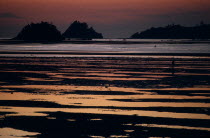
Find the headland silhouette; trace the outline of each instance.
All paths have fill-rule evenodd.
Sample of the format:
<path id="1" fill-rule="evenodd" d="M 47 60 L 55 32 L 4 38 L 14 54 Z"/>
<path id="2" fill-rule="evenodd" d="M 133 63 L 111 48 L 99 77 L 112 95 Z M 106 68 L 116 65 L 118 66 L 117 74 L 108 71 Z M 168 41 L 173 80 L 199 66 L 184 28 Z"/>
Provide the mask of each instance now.
<path id="1" fill-rule="evenodd" d="M 43 22 L 39 23 L 32 23 L 25 26 L 15 38 L 12 39 L 16 40 L 20 40 L 37 42 L 42 41 L 61 41 L 63 39 L 61 34 L 60 31 L 57 30 L 56 26 L 47 22 Z"/>
<path id="2" fill-rule="evenodd" d="M 89 28 L 87 23 L 83 22 L 85 23 L 82 23 L 78 21 L 74 21 L 69 27 L 63 34 L 62 36 L 65 38 L 72 39 L 70 38 L 77 39 L 88 39 L 99 38 L 103 38 L 102 34 L 101 33 L 97 33 L 94 29 L 95 28 L 91 27 Z"/>
<path id="3" fill-rule="evenodd" d="M 200 25 L 195 26 L 191 27 L 186 27 L 179 25 L 173 25 L 175 24 L 164 26 L 166 27 L 156 27 L 158 28 L 153 27 L 144 31 L 140 32 L 140 33 L 138 32 L 132 35 L 130 38 L 135 39 L 210 39 L 210 24 L 205 24 L 201 22 Z"/>

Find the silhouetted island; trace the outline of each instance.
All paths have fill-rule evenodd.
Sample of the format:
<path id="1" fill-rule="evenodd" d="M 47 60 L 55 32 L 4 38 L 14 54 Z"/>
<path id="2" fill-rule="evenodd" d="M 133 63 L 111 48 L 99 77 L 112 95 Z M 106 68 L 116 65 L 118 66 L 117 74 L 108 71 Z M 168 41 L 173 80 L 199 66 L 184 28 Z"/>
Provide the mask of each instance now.
<path id="1" fill-rule="evenodd" d="M 87 24 L 88 23 L 82 23 L 78 21 L 74 21 L 64 33 L 63 32 L 63 37 L 66 38 L 82 39 L 88 39 L 99 38 L 103 38 L 102 34 L 101 33 L 97 33 L 92 27 L 89 28 Z"/>
<path id="2" fill-rule="evenodd" d="M 199 23 L 201 24 L 196 26 L 190 27 L 186 27 L 179 25 L 174 25 L 174 24 L 166 26 L 167 27 L 161 27 L 155 28 L 153 27 L 140 33 L 138 32 L 132 35 L 130 38 L 135 39 L 210 39 L 210 24 Z"/>
<path id="3" fill-rule="evenodd" d="M 47 22 L 43 22 L 39 23 L 32 23 L 25 26 L 18 35 L 14 38 L 12 39 L 16 40 L 20 40 L 36 42 L 43 41 L 52 42 L 61 41 L 63 38 L 60 32 L 60 31 L 57 30 L 56 26 Z"/>

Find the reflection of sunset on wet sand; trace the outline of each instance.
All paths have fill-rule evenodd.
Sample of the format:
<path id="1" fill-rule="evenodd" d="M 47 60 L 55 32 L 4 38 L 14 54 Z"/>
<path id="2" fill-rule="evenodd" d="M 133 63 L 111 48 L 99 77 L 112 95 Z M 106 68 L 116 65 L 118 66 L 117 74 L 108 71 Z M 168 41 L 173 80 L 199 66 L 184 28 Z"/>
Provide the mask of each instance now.
<path id="1" fill-rule="evenodd" d="M 210 75 L 209 69 L 210 63 L 209 59 L 201 58 L 176 58 L 176 66 L 172 69 L 171 62 L 172 58 L 121 58 L 117 57 L 113 58 L 99 58 L 101 57 L 89 58 L 0 58 L 0 73 L 1 77 L 0 84 L 0 122 L 6 121 L 8 125 L 2 127 L 4 129 L 15 126 L 11 120 L 15 117 L 17 121 L 22 122 L 22 119 L 27 120 L 32 123 L 42 120 L 45 126 L 61 119 L 67 124 L 71 126 L 88 124 L 95 129 L 100 129 L 98 122 L 102 125 L 115 125 L 123 130 L 110 132 L 109 135 L 115 137 L 132 137 L 132 135 L 140 136 L 139 132 L 143 132 L 149 136 L 170 136 L 175 133 L 180 136 L 178 129 L 184 132 L 200 133 L 207 136 L 210 132 L 209 119 L 210 97 L 209 96 L 210 89 L 209 85 Z M 32 135 L 45 135 L 42 130 L 31 131 L 34 129 L 26 129 L 29 132 L 36 132 L 41 134 L 32 133 Z M 100 136 L 104 138 L 105 134 L 95 134 L 90 131 L 89 137 Z M 23 122 L 27 128 L 29 124 Z M 79 135 L 76 132 L 71 135 Z M 158 134 L 160 130 L 162 134 Z"/>

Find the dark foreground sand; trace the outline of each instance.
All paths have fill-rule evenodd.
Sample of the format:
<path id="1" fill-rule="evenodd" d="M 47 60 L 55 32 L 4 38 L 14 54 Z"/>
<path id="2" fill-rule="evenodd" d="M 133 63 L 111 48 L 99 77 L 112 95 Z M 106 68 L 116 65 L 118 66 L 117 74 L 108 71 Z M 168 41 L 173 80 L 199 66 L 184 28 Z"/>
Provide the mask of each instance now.
<path id="1" fill-rule="evenodd" d="M 13 132 L 14 136 L 46 138 L 111 138 L 126 137 L 130 138 L 151 137 L 200 137 L 210 137 L 210 58 L 196 55 L 186 56 L 181 57 L 164 56 L 136 57 L 98 57 L 44 58 L 36 57 L 32 58 L 28 57 L 0 57 L 0 136 L 7 137 L 6 131 Z M 23 130 L 18 133 L 17 130 Z"/>

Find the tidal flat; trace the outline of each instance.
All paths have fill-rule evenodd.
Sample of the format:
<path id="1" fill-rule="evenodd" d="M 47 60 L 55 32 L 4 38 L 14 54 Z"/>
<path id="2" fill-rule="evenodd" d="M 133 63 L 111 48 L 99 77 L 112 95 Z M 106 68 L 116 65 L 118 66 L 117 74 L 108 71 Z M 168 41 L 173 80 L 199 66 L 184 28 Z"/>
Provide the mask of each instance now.
<path id="1" fill-rule="evenodd" d="M 0 138 L 28 137 L 47 138 L 56 138 L 60 137 L 65 138 L 128 138 L 151 137 L 200 137 L 210 137 L 210 58 L 203 56 L 200 57 L 195 55 L 189 56 L 164 56 L 124 57 L 23 57 L 0 57 Z"/>

